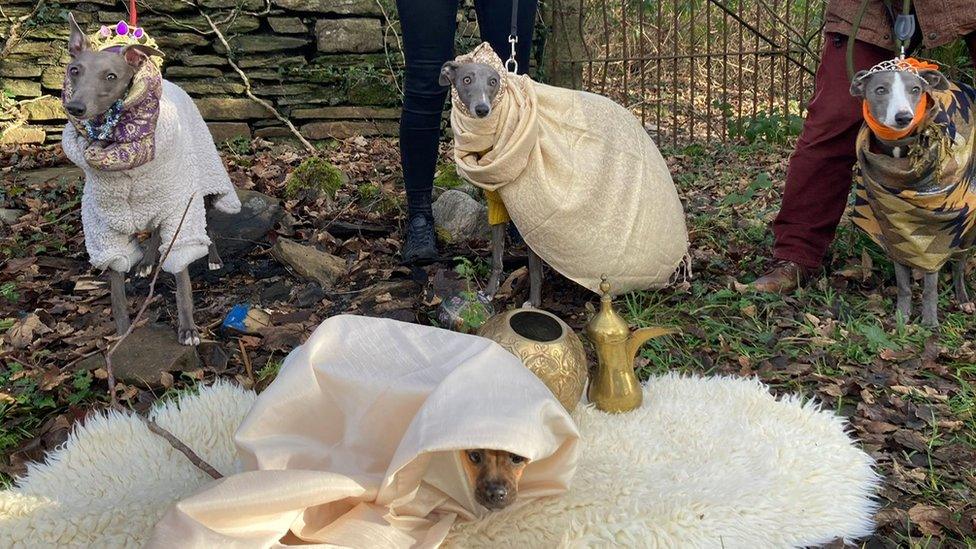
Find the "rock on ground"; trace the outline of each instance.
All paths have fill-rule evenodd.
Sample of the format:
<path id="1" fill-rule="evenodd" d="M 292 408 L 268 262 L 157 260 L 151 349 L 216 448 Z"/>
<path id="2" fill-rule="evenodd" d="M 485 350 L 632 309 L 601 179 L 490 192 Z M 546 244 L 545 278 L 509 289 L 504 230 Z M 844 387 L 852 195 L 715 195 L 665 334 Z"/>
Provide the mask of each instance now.
<path id="1" fill-rule="evenodd" d="M 346 261 L 341 258 L 319 250 L 311 246 L 304 245 L 285 238 L 279 238 L 272 250 L 274 257 L 291 267 L 299 276 L 317 282 L 322 288 L 329 289 L 333 287 L 338 279 L 346 274 L 347 270 Z"/>
<path id="2" fill-rule="evenodd" d="M 149 324 L 133 331 L 121 344 L 112 357 L 113 367 L 116 378 L 122 383 L 144 387 L 160 386 L 160 377 L 163 372 L 186 372 L 196 370 L 201 366 L 196 347 L 180 345 L 177 340 L 176 327 L 165 324 Z M 106 367 L 103 355 L 95 355 L 81 362 L 78 367 L 87 371 Z"/>
<path id="3" fill-rule="evenodd" d="M 489 236 L 489 230 L 487 214 L 487 208 L 469 195 L 459 190 L 451 189 L 441 194 L 433 205 L 433 213 L 436 227 L 440 233 L 449 237 L 451 241 L 486 240 Z"/>
<path id="4" fill-rule="evenodd" d="M 3 224 L 12 225 L 16 223 L 19 218 L 25 214 L 23 210 L 7 208 L 0 208 L 0 220 Z"/>
<path id="5" fill-rule="evenodd" d="M 278 199 L 250 190 L 238 189 L 237 194 L 243 206 L 238 214 L 228 214 L 215 210 L 209 211 L 207 215 L 208 228 L 220 254 L 224 260 L 247 253 L 259 242 L 265 241 L 267 235 L 283 215 L 283 210 Z"/>

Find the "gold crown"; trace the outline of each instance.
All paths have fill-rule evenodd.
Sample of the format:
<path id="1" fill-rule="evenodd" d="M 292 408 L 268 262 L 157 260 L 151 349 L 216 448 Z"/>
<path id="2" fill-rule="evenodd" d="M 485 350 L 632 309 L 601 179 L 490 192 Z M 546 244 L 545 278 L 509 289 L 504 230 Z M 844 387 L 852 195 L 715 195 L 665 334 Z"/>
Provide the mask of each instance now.
<path id="1" fill-rule="evenodd" d="M 147 35 L 141 27 L 132 27 L 124 21 L 120 21 L 112 26 L 102 26 L 99 31 L 89 36 L 89 41 L 93 49 L 100 51 L 113 47 L 126 46 L 136 44 L 158 49 L 156 41 Z M 161 56 L 154 55 L 149 58 L 158 68 L 162 66 L 163 60 Z"/>

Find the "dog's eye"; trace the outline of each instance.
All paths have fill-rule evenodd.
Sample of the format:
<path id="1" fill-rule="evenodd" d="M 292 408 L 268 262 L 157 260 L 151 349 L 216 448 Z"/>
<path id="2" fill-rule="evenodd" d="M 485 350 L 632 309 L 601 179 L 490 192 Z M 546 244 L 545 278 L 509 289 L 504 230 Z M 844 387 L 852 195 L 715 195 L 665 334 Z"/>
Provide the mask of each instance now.
<path id="1" fill-rule="evenodd" d="M 514 464 L 518 464 L 522 463 L 526 461 L 526 458 L 523 457 L 515 454 L 510 454 L 510 459 Z"/>
<path id="2" fill-rule="evenodd" d="M 474 451 L 470 451 L 472 452 L 468 452 L 468 458 L 472 463 L 476 464 L 480 464 L 482 460 L 482 456 L 480 452 Z"/>
<path id="3" fill-rule="evenodd" d="M 887 90 L 886 89 L 885 87 L 877 87 L 875 91 L 876 94 L 881 95 L 885 94 Z"/>
<path id="4" fill-rule="evenodd" d="M 471 77 L 464 77 L 463 80 L 462 80 L 464 84 L 469 85 L 470 85 L 472 81 Z"/>
<path id="5" fill-rule="evenodd" d="M 73 76 L 74 76 L 78 75 L 80 71 L 79 71 L 78 67 L 71 66 L 68 70 L 69 74 Z"/>
<path id="6" fill-rule="evenodd" d="M 110 73 L 105 76 L 106 80 L 114 80 L 118 77 L 113 73 Z"/>
<path id="7" fill-rule="evenodd" d="M 495 86 L 498 84 L 498 80 L 494 78 L 490 79 L 489 83 L 491 86 Z"/>

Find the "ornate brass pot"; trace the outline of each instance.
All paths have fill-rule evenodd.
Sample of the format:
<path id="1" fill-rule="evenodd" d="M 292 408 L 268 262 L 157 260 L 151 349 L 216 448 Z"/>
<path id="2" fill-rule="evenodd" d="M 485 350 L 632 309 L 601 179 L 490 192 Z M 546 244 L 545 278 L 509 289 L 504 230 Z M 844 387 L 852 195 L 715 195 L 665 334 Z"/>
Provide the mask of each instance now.
<path id="1" fill-rule="evenodd" d="M 581 399 L 587 379 L 586 355 L 580 339 L 574 331 L 555 315 L 536 309 L 516 309 L 493 316 L 478 330 L 477 335 L 491 339 L 521 359 L 526 367 L 542 380 L 566 409 L 571 412 Z"/>

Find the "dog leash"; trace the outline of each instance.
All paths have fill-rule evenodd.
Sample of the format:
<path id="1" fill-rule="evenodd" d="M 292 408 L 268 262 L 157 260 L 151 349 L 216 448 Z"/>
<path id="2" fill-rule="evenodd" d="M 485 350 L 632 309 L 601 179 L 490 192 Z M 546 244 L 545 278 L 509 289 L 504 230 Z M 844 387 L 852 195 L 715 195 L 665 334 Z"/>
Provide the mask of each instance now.
<path id="1" fill-rule="evenodd" d="M 516 48 L 518 41 L 518 30 L 517 26 L 518 8 L 518 0 L 512 0 L 512 8 L 510 34 L 508 38 L 511 50 L 510 52 L 510 56 L 505 63 L 505 69 L 512 73 L 517 73 L 518 69 L 518 62 L 516 58 Z"/>
<path id="2" fill-rule="evenodd" d="M 912 0 L 904 0 L 902 11 L 896 16 L 889 0 L 883 0 L 888 12 L 893 21 L 892 29 L 895 36 L 896 52 L 901 60 L 905 59 L 910 42 L 916 31 L 916 20 L 915 15 L 911 13 Z M 854 43 L 864 17 L 868 3 L 873 0 L 863 0 L 853 22 L 851 36 L 848 37 L 847 52 L 847 71 L 849 80 L 853 82 L 855 72 L 854 67 Z"/>

